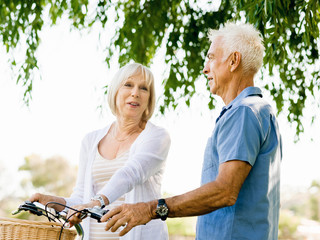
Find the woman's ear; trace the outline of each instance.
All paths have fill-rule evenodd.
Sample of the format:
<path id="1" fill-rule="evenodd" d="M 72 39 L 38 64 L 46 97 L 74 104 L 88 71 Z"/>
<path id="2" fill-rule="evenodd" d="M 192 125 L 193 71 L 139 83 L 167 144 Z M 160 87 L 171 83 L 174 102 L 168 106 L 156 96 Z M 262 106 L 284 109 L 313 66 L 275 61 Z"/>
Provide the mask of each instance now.
<path id="1" fill-rule="evenodd" d="M 231 54 L 229 64 L 231 65 L 229 65 L 230 67 L 230 71 L 233 72 L 237 69 L 240 64 L 241 60 L 241 53 L 239 52 L 235 52 Z"/>

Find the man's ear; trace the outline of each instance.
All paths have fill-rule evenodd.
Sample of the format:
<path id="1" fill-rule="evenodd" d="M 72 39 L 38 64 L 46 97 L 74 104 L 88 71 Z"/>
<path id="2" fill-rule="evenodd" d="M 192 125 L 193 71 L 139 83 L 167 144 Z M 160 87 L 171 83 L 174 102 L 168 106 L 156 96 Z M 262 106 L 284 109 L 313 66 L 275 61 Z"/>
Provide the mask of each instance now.
<path id="1" fill-rule="evenodd" d="M 241 60 L 241 53 L 239 52 L 233 52 L 230 56 L 229 65 L 231 73 L 232 72 L 233 72 L 239 67 Z"/>

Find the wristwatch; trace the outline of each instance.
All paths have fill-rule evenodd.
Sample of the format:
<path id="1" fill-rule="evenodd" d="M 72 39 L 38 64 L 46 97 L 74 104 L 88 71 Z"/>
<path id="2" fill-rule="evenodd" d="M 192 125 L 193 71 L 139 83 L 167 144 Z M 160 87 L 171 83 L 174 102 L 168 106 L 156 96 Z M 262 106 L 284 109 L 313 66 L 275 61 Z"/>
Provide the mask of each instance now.
<path id="1" fill-rule="evenodd" d="M 158 203 L 155 213 L 156 211 L 157 217 L 161 218 L 162 221 L 165 221 L 167 219 L 169 212 L 169 210 L 167 204 L 166 204 L 164 199 L 160 199 L 159 198 Z"/>
<path id="2" fill-rule="evenodd" d="M 101 195 L 96 195 L 92 197 L 91 200 L 92 201 L 96 201 L 97 199 L 100 203 L 101 207 L 101 209 L 105 207 L 105 203 L 104 200 Z"/>

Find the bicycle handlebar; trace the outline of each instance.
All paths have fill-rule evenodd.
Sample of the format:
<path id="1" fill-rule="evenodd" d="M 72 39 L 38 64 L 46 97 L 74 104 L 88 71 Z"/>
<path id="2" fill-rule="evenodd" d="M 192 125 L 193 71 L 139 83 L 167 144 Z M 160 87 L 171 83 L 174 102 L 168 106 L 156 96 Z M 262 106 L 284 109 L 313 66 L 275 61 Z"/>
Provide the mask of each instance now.
<path id="1" fill-rule="evenodd" d="M 22 211 L 28 211 L 35 215 L 40 216 L 44 215 L 51 218 L 55 219 L 59 219 L 61 218 L 64 220 L 68 220 L 67 217 L 67 212 L 64 210 L 60 212 L 57 211 L 53 208 L 47 206 L 50 204 L 56 204 L 63 205 L 55 202 L 50 202 L 45 205 L 42 204 L 38 202 L 34 202 L 26 201 L 21 205 L 19 206 L 18 210 L 17 210 L 11 214 L 15 215 Z M 76 212 L 80 212 L 80 218 L 83 219 L 87 217 L 88 216 L 100 222 L 101 217 L 109 211 L 109 210 L 99 208 L 101 207 L 96 206 L 92 208 L 86 208 L 82 210 L 80 210 L 74 209 L 65 205 L 62 206 L 65 206 L 67 210 L 68 209 L 72 209 Z"/>
<path id="2" fill-rule="evenodd" d="M 109 210 L 99 208 L 101 207 L 96 206 L 92 208 L 87 208 L 80 210 L 75 209 L 60 203 L 54 202 L 49 202 L 45 205 L 42 204 L 38 202 L 34 202 L 26 201 L 24 203 L 20 205 L 16 211 L 12 212 L 13 216 L 21 212 L 22 211 L 29 211 L 29 212 L 38 216 L 45 216 L 47 217 L 49 221 L 55 221 L 57 220 L 61 222 L 60 219 L 62 219 L 65 221 L 62 227 L 63 228 L 68 221 L 71 216 L 76 213 L 80 213 L 80 218 L 83 219 L 87 217 L 90 217 L 97 220 L 99 223 L 100 221 L 102 216 L 108 212 Z M 59 212 L 52 208 L 47 206 L 51 204 L 57 204 L 65 207 L 64 211 Z M 82 227 L 80 224 L 76 224 L 75 227 L 77 231 L 78 235 L 82 236 L 82 240 L 84 235 Z M 67 209 L 72 209 L 70 210 L 76 211 L 73 214 L 68 217 L 67 216 Z"/>

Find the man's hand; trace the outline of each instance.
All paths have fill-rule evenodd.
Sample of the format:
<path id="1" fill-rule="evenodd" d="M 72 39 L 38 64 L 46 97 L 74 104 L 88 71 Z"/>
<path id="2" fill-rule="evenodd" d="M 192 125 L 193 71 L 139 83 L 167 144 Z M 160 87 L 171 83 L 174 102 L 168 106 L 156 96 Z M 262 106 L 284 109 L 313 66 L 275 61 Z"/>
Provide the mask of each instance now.
<path id="1" fill-rule="evenodd" d="M 129 232 L 132 228 L 138 225 L 144 225 L 153 219 L 155 216 L 152 211 L 153 207 L 157 205 L 156 201 L 146 203 L 142 202 L 143 203 L 129 204 L 124 204 L 118 207 L 111 210 L 101 218 L 101 222 L 107 222 L 106 227 L 106 231 L 111 230 L 111 232 L 115 232 L 119 227 L 124 226 L 124 228 L 119 235 L 122 236 Z"/>

